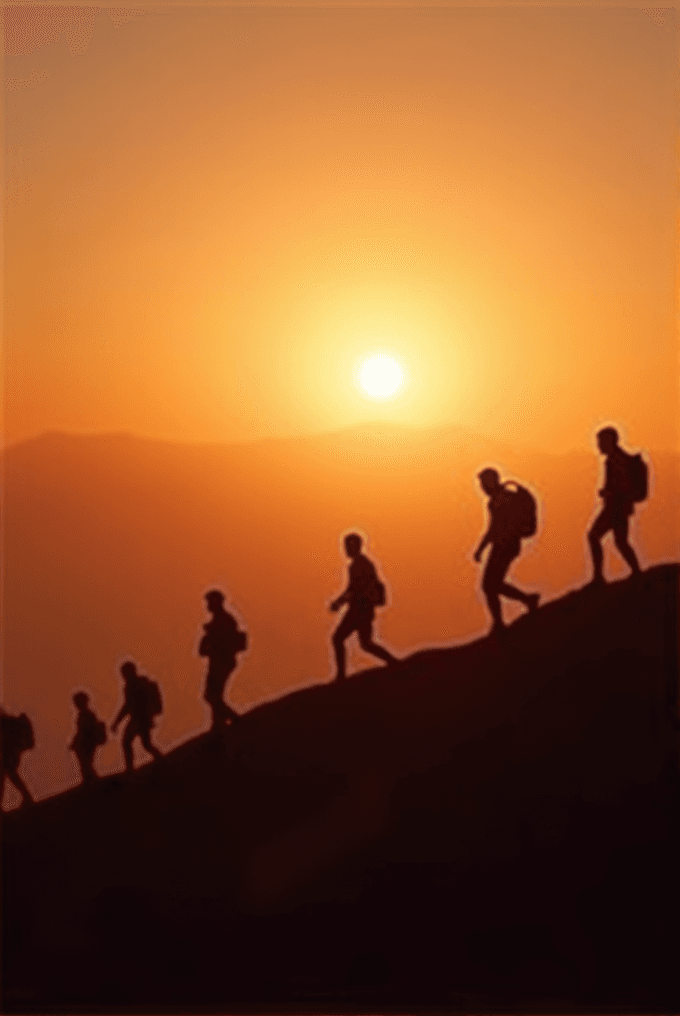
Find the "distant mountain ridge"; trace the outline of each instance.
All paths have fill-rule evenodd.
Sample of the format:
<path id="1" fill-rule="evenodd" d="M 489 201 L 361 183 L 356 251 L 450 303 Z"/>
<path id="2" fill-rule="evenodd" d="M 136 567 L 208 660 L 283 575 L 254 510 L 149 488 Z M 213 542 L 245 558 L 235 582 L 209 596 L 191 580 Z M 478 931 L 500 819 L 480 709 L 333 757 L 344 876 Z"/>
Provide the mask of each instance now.
<path id="1" fill-rule="evenodd" d="M 575 591 L 515 623 L 501 638 L 412 654 L 394 671 L 373 669 L 339 684 L 304 689 L 250 711 L 222 742 L 203 734 L 129 777 L 109 776 L 90 793 L 81 787 L 5 817 L 5 1004 L 14 1012 L 134 1011 L 149 1005 L 168 1011 L 376 1012 L 424 1006 L 451 1011 L 675 1012 L 680 919 L 678 872 L 678 658 L 680 565 L 663 565 L 631 580 Z"/>

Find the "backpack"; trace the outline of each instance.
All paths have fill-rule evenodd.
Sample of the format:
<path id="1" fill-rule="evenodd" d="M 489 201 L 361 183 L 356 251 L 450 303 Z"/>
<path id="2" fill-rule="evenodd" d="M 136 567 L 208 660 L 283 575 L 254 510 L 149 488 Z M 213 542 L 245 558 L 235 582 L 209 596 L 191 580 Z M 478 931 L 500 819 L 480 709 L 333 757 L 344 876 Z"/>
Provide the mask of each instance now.
<path id="1" fill-rule="evenodd" d="M 648 467 L 640 453 L 628 456 L 628 474 L 631 490 L 631 494 L 633 502 L 640 502 L 645 500 L 648 495 Z"/>
<path id="2" fill-rule="evenodd" d="M 145 676 L 140 676 L 140 700 L 143 702 L 146 715 L 152 717 L 162 713 L 163 709 L 162 699 L 159 686 L 157 682 Z"/>
<path id="3" fill-rule="evenodd" d="M 6 756 L 34 748 L 35 744 L 33 728 L 29 717 L 24 713 L 17 716 L 2 713 L 2 742 L 0 746 Z"/>
<path id="4" fill-rule="evenodd" d="M 235 635 L 235 651 L 238 652 L 245 651 L 247 647 L 247 637 L 246 633 L 239 629 Z"/>
<path id="5" fill-rule="evenodd" d="M 535 535 L 537 528 L 537 505 L 534 497 L 527 489 L 513 481 L 503 484 L 503 490 L 512 496 L 504 508 L 503 519 L 509 530 L 509 535 L 525 538 Z"/>

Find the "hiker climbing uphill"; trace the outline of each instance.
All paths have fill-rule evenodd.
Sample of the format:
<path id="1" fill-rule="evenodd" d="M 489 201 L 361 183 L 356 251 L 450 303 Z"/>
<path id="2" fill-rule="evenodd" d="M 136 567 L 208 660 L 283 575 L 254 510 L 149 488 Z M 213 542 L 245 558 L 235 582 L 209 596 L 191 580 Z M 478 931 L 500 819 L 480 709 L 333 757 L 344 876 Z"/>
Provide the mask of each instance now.
<path id="1" fill-rule="evenodd" d="M 135 662 L 127 661 L 119 667 L 124 680 L 124 702 L 111 726 L 111 732 L 115 734 L 118 726 L 125 716 L 130 716 L 123 737 L 123 750 L 127 771 L 134 770 L 132 743 L 137 736 L 146 750 L 156 759 L 162 758 L 162 752 L 150 741 L 155 717 L 162 712 L 162 702 L 158 684 L 146 676 L 137 673 Z"/>
<path id="2" fill-rule="evenodd" d="M 345 641 L 356 630 L 361 648 L 390 665 L 397 663 L 397 658 L 373 640 L 373 625 L 376 607 L 385 605 L 386 599 L 385 586 L 378 577 L 374 564 L 361 551 L 363 539 L 356 532 L 346 536 L 344 542 L 345 551 L 351 562 L 349 566 L 349 581 L 345 591 L 330 604 L 330 610 L 335 613 L 343 604 L 348 604 L 348 609 L 332 637 L 332 641 L 336 663 L 335 681 L 346 678 L 346 662 Z"/>
<path id="3" fill-rule="evenodd" d="M 619 446 L 619 434 L 614 427 L 604 427 L 597 433 L 598 450 L 605 456 L 605 482 L 599 494 L 603 501 L 603 506 L 588 533 L 588 539 L 593 569 L 592 586 L 604 584 L 603 569 L 603 553 L 600 541 L 609 531 L 613 532 L 615 546 L 630 568 L 632 575 L 638 575 L 641 570 L 636 554 L 629 541 L 629 520 L 634 512 L 634 505 L 646 499 L 648 492 L 648 468 L 641 454 L 629 454 Z"/>
<path id="4" fill-rule="evenodd" d="M 486 468 L 478 474 L 480 485 L 487 496 L 490 521 L 488 528 L 474 554 L 475 561 L 479 563 L 487 545 L 491 545 L 482 579 L 482 587 L 493 622 L 491 633 L 496 633 L 504 628 L 501 610 L 500 595 L 519 601 L 531 612 L 537 609 L 540 598 L 539 593 L 526 593 L 504 580 L 512 561 L 520 554 L 521 540 L 534 535 L 536 531 L 536 503 L 531 493 L 516 482 L 501 482 L 500 475 L 496 469 Z"/>

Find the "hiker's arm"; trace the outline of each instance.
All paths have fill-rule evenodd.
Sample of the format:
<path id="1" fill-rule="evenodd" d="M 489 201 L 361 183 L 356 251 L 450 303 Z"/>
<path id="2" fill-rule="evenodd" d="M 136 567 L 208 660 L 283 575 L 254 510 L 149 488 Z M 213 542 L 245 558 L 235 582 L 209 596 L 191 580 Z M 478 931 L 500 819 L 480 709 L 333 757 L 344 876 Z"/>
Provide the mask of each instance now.
<path id="1" fill-rule="evenodd" d="M 477 549 L 474 554 L 474 559 L 477 563 L 481 560 L 481 556 L 484 550 L 491 540 L 492 526 L 490 525 L 483 537 Z"/>
<path id="2" fill-rule="evenodd" d="M 334 600 L 332 602 L 330 605 L 330 610 L 333 612 L 337 611 L 342 605 L 348 602 L 350 594 L 351 588 L 351 582 L 342 594 Z"/>
<path id="3" fill-rule="evenodd" d="M 129 707 L 124 703 L 111 725 L 111 732 L 115 733 L 118 726 L 122 719 L 127 715 L 129 711 Z"/>

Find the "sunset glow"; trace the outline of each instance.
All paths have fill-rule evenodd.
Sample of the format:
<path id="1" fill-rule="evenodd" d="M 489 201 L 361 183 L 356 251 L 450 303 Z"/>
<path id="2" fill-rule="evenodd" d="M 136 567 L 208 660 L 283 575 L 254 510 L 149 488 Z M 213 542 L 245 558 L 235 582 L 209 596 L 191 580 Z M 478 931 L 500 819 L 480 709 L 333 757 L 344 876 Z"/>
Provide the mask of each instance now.
<path id="1" fill-rule="evenodd" d="M 363 363 L 360 373 L 360 383 L 366 394 L 375 399 L 386 399 L 395 395 L 404 383 L 404 371 L 401 365 L 392 357 L 378 354 L 369 358 Z"/>

